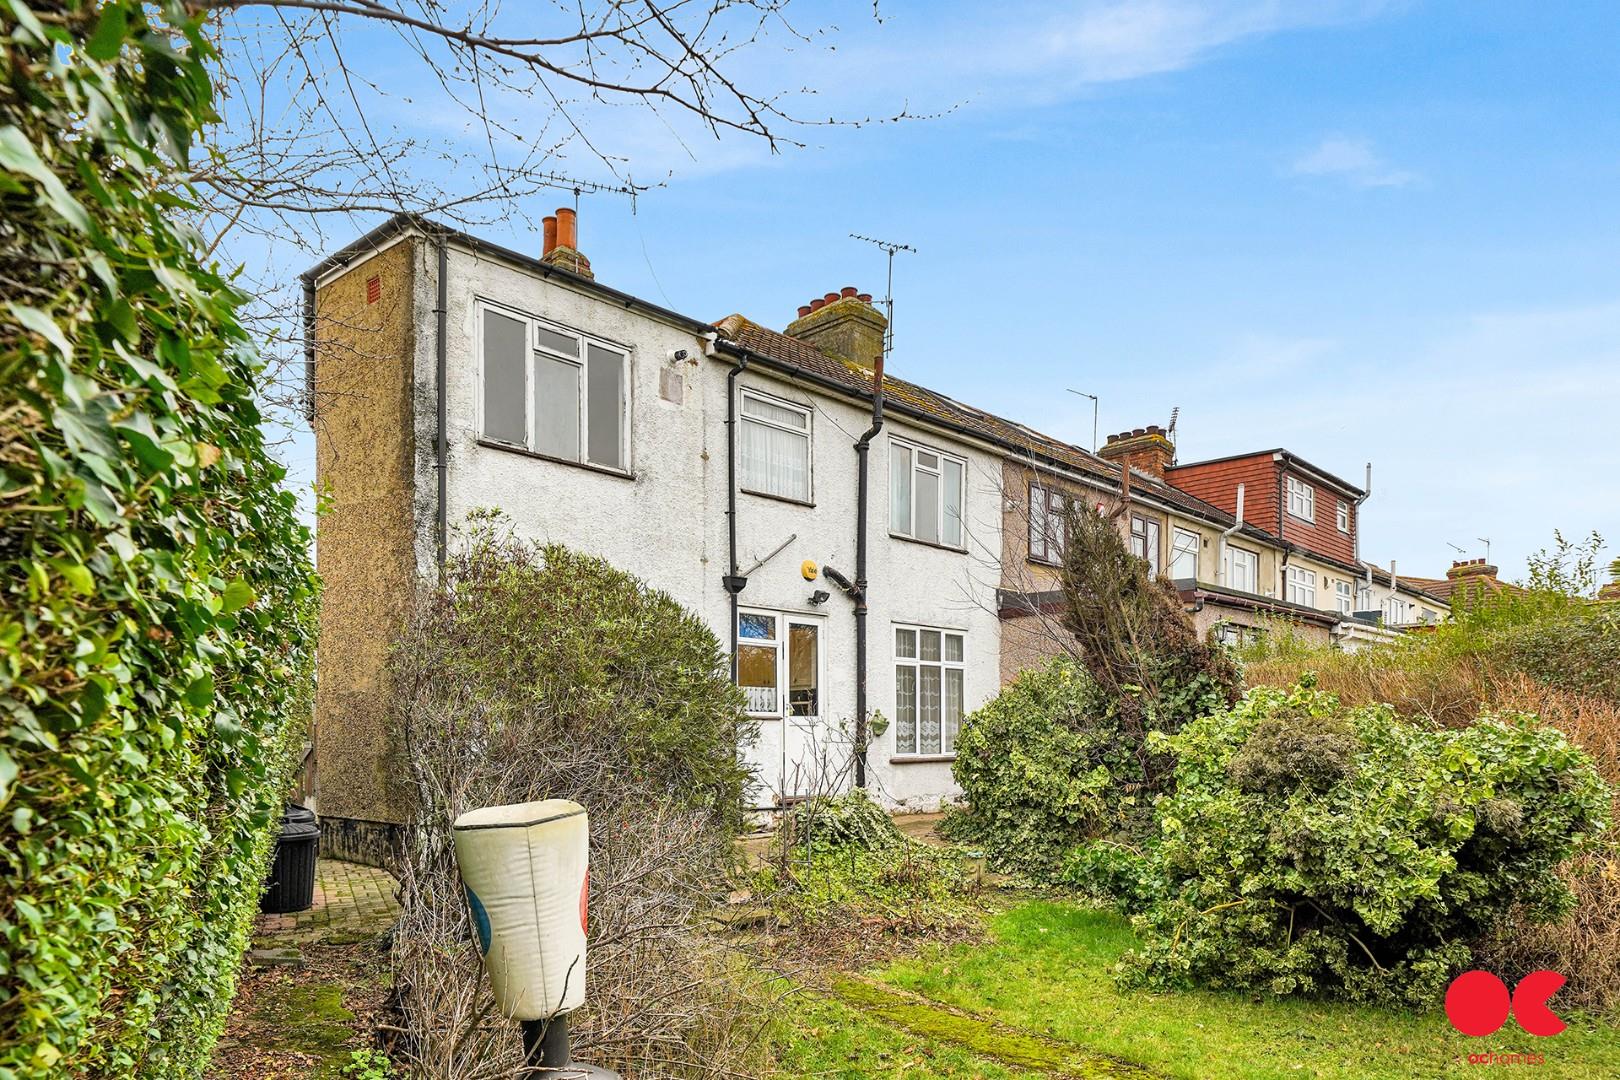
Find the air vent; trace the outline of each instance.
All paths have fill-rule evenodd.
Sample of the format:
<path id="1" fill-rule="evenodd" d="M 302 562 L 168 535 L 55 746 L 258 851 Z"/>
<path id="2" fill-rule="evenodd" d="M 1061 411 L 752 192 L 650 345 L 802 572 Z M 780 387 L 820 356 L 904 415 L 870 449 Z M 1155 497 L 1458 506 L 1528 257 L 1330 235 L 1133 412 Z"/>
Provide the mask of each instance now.
<path id="1" fill-rule="evenodd" d="M 366 301 L 368 305 L 377 303 L 380 299 L 381 293 L 381 289 L 380 276 L 374 275 L 367 279 L 366 286 Z"/>

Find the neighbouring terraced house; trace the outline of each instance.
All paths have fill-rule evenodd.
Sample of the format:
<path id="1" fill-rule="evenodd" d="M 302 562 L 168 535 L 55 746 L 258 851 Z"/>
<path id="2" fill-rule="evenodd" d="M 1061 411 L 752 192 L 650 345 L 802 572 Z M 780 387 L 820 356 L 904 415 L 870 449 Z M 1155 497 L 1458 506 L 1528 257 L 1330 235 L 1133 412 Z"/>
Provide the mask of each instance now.
<path id="1" fill-rule="evenodd" d="M 1096 455 L 883 371 L 886 320 L 869 296 L 849 287 L 816 296 L 779 333 L 737 314 L 711 322 L 673 312 L 599 283 L 578 244 L 575 214 L 559 209 L 538 256 L 507 249 L 412 215 L 398 215 L 305 274 L 308 389 L 325 510 L 316 533 L 324 592 L 315 731 L 316 792 L 327 852 L 369 862 L 384 859 L 403 812 L 397 754 L 388 737 L 385 651 L 423 584 L 432 582 L 469 511 L 499 507 L 519 535 L 588 551 L 664 590 L 705 619 L 725 645 L 761 736 L 740 751 L 757 771 L 752 804 L 765 810 L 832 783 L 861 782 L 890 807 L 932 808 L 958 795 L 950 769 L 958 723 L 1024 665 L 1063 649 L 1054 613 L 1064 505 L 1078 497 L 1112 508 L 1134 551 L 1175 582 L 1200 627 L 1231 640 L 1283 620 L 1349 644 L 1386 631 L 1364 616 L 1384 595 L 1411 595 L 1367 579 L 1354 547 L 1355 515 L 1364 493 L 1281 451 L 1246 456 L 1241 477 L 1218 461 L 1177 467 L 1169 439 L 1156 427 L 1114 437 Z M 870 719 L 879 715 L 864 756 L 851 753 Z M 1295 478 L 1313 492 L 1305 505 L 1295 501 Z M 1341 604 L 1340 582 L 1352 584 L 1350 610 Z"/>

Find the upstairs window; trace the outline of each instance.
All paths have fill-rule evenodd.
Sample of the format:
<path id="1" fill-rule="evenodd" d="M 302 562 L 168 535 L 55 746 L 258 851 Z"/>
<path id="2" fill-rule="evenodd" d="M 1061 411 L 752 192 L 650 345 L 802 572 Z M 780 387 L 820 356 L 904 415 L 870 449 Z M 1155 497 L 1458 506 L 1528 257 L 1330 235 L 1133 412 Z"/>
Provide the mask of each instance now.
<path id="1" fill-rule="evenodd" d="M 959 549 L 966 547 L 963 520 L 965 461 L 929 448 L 891 439 L 891 464 L 890 487 L 891 509 L 890 530 L 892 534 Z"/>
<path id="2" fill-rule="evenodd" d="M 895 631 L 896 706 L 896 755 L 952 755 L 964 705 L 964 637 L 960 633 L 924 627 L 898 626 Z"/>
<path id="3" fill-rule="evenodd" d="M 744 389 L 739 408 L 741 423 L 739 436 L 740 448 L 741 486 L 745 491 L 806 502 L 811 500 L 811 475 L 810 452 L 811 415 L 810 409 Z"/>
<path id="4" fill-rule="evenodd" d="M 1349 534 L 1350 530 L 1350 505 L 1343 500 L 1338 500 L 1336 507 L 1336 522 L 1338 530 L 1342 533 Z"/>
<path id="5" fill-rule="evenodd" d="M 1160 544 L 1162 528 L 1158 520 L 1140 515 L 1133 514 L 1131 518 L 1129 542 L 1132 553 L 1148 562 L 1150 576 L 1157 578 L 1161 567 Z"/>
<path id="6" fill-rule="evenodd" d="M 1029 558 L 1054 565 L 1062 562 L 1065 547 L 1068 503 L 1067 497 L 1061 492 L 1032 483 L 1029 487 Z"/>
<path id="7" fill-rule="evenodd" d="M 1226 585 L 1235 590 L 1251 593 L 1257 593 L 1258 563 L 1258 556 L 1256 552 L 1236 547 L 1228 547 L 1225 556 Z"/>
<path id="8" fill-rule="evenodd" d="M 1198 533 L 1179 528 L 1173 528 L 1169 576 L 1172 580 L 1197 579 L 1197 560 L 1201 545 L 1201 539 Z"/>
<path id="9" fill-rule="evenodd" d="M 628 468 L 627 423 L 628 353 L 621 347 L 505 310 L 481 307 L 482 437 L 565 461 L 586 463 L 621 471 Z"/>
<path id="10" fill-rule="evenodd" d="M 1286 600 L 1291 603 L 1314 608 L 1316 604 L 1316 588 L 1317 576 L 1314 571 L 1289 565 L 1286 570 Z"/>
<path id="11" fill-rule="evenodd" d="M 1286 481 L 1287 491 L 1287 509 L 1289 514 L 1306 521 L 1314 523 L 1315 519 L 1314 506 L 1314 489 L 1302 480 L 1289 476 Z"/>

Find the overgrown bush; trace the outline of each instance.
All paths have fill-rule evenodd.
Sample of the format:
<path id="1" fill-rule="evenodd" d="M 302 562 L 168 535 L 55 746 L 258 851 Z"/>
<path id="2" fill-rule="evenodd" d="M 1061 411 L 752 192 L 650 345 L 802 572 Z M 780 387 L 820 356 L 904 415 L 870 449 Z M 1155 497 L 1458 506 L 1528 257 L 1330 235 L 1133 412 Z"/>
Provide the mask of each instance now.
<path id="1" fill-rule="evenodd" d="M 1322 992 L 1359 1000 L 1434 1005 L 1452 975 L 1471 960 L 1471 944 L 1514 917 L 1547 922 L 1567 912 L 1574 899 L 1555 870 L 1570 854 L 1598 837 L 1605 827 L 1609 795 L 1585 754 L 1560 733 L 1519 714 L 1482 719 L 1462 730 L 1443 730 L 1400 721 L 1387 706 L 1343 707 L 1335 697 L 1302 684 L 1290 690 L 1255 689 L 1236 707 L 1199 720 L 1164 741 L 1176 758 L 1176 791 L 1160 803 L 1161 840 L 1155 857 L 1167 884 L 1165 895 L 1136 920 L 1144 945 L 1126 961 L 1126 975 L 1136 984 L 1163 988 L 1190 983 L 1284 994 Z"/>
<path id="2" fill-rule="evenodd" d="M 947 823 L 952 835 L 983 845 L 996 866 L 1048 880 L 1058 873 L 1065 854 L 1083 839 L 1109 833 L 1134 841 L 1152 830 L 1152 799 L 1172 781 L 1171 762 L 1151 747 L 1150 734 L 1178 732 L 1190 719 L 1228 706 L 1237 695 L 1237 672 L 1226 652 L 1201 641 L 1171 584 L 1151 575 L 1147 563 L 1129 552 L 1114 517 L 1078 505 L 1069 515 L 1062 577 L 1066 602 L 1063 624 L 1072 636 L 1075 654 L 1020 673 L 1000 694 L 962 722 L 953 769 L 969 807 Z"/>
<path id="3" fill-rule="evenodd" d="M 1136 757 L 1118 729 L 1117 719 L 1086 672 L 1070 659 L 1062 656 L 1043 666 L 1023 670 L 993 699 L 962 721 L 952 770 L 971 810 L 950 820 L 951 835 L 983 845 L 994 866 L 1045 878 L 1055 871 L 1063 855 L 1079 841 L 1108 827 L 1111 812 L 1139 798 L 1127 785 L 1141 786 Z"/>
<path id="4" fill-rule="evenodd" d="M 859 789 L 837 796 L 818 797 L 799 805 L 773 839 L 772 858 L 750 875 L 749 888 L 754 899 L 768 907 L 783 934 L 774 944 L 776 953 L 852 954 L 941 940 L 956 940 L 976 936 L 982 925 L 980 872 L 976 861 L 959 849 L 936 847 L 904 835 L 885 811 Z"/>
<path id="5" fill-rule="evenodd" d="M 705 624 L 670 598 L 594 557 L 512 540 L 494 515 L 479 515 L 448 563 L 443 586 L 425 595 L 391 654 L 403 765 L 415 797 L 402 871 L 403 911 L 394 946 L 394 966 L 409 1035 L 405 1055 L 423 1074 L 452 1078 L 508 1075 L 520 1057 L 517 1027 L 494 1017 L 454 863 L 450 823 L 474 807 L 560 797 L 584 804 L 591 816 L 590 946 L 587 1001 L 573 1024 L 581 1058 L 641 1075 L 709 1076 L 737 1069 L 753 1040 L 742 1029 L 757 1022 L 749 973 L 699 926 L 703 913 L 725 897 L 745 780 L 736 746 L 750 731 L 719 644 Z"/>
<path id="6" fill-rule="evenodd" d="M 0 8 L 0 306 L 0 382 L 7 390 L 0 412 L 0 768 L 0 1077 L 195 1076 L 207 1062 L 228 1007 L 295 748 L 308 721 L 315 588 L 303 529 L 259 434 L 255 359 L 235 313 L 241 299 L 176 219 L 185 208 L 186 153 L 199 126 L 213 119 L 202 16 L 175 3 L 16 3 Z"/>

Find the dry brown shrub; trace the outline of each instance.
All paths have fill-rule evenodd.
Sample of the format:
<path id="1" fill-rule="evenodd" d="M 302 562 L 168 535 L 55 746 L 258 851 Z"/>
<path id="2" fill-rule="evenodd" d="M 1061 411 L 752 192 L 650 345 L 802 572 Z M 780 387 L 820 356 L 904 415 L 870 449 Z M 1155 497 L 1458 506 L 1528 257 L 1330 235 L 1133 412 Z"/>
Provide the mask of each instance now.
<path id="1" fill-rule="evenodd" d="M 1567 863 L 1561 870 L 1578 900 L 1573 912 L 1555 924 L 1517 924 L 1486 946 L 1487 965 L 1509 977 L 1540 968 L 1559 971 L 1570 981 L 1560 996 L 1585 1008 L 1604 1011 L 1620 1008 L 1620 841 L 1613 826 L 1602 843 Z M 1590 754 L 1615 797 L 1610 822 L 1620 822 L 1620 706 L 1598 698 L 1547 687 L 1521 674 L 1492 681 L 1490 706 L 1501 711 L 1531 712 L 1566 734 Z"/>
<path id="2" fill-rule="evenodd" d="M 1334 694 L 1350 707 L 1385 702 L 1405 717 L 1426 718 L 1449 728 L 1470 725 L 1487 699 L 1486 679 L 1477 664 L 1463 658 L 1423 656 L 1420 663 L 1404 662 L 1409 655 L 1382 648 L 1352 653 L 1325 649 L 1315 650 L 1306 655 L 1288 655 L 1247 662 L 1243 670 L 1246 685 L 1293 686 L 1305 672 L 1315 673 L 1318 687 Z"/>

